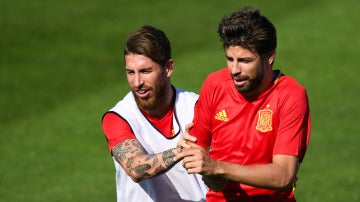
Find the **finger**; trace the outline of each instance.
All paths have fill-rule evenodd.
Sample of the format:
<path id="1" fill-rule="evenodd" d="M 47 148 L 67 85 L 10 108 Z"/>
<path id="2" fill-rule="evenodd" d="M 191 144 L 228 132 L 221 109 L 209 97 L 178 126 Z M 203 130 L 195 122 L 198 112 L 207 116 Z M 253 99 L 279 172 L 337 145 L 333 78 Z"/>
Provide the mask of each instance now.
<path id="1" fill-rule="evenodd" d="M 188 141 L 195 142 L 196 142 L 197 139 L 195 139 L 197 138 L 191 135 L 187 132 L 185 134 L 184 132 L 183 138 Z"/>
<path id="2" fill-rule="evenodd" d="M 175 161 L 177 161 L 182 159 L 187 155 L 183 152 L 179 152 L 181 153 L 177 153 L 174 158 Z"/>
<path id="3" fill-rule="evenodd" d="M 186 162 L 193 161 L 190 157 L 194 156 L 194 150 L 190 149 L 192 148 L 189 149 L 183 148 L 181 152 L 180 152 L 175 155 L 175 159 L 176 161 L 179 160 L 184 159 L 185 161 Z M 186 157 L 186 161 L 184 158 Z"/>
<path id="4" fill-rule="evenodd" d="M 188 148 L 191 146 L 187 145 L 186 141 L 184 137 L 184 134 L 183 137 L 182 135 L 177 143 L 177 147 L 184 148 Z"/>
<path id="5" fill-rule="evenodd" d="M 201 174 L 198 168 L 194 167 L 196 168 L 185 168 L 188 174 Z M 188 164 L 187 166 L 189 167 Z"/>
<path id="6" fill-rule="evenodd" d="M 202 170 L 202 166 L 200 165 L 203 165 L 198 163 L 198 162 L 192 160 L 192 158 L 190 161 L 188 157 L 185 157 L 183 161 L 183 166 L 188 172 L 189 173 L 200 173 Z"/>
<path id="7" fill-rule="evenodd" d="M 181 141 L 180 142 L 181 147 L 188 149 L 191 148 L 191 143 L 193 142 L 188 141 L 184 139 Z"/>
<path id="8" fill-rule="evenodd" d="M 192 128 L 194 124 L 192 122 L 187 124 L 186 123 L 185 130 L 187 132 Z"/>
<path id="9" fill-rule="evenodd" d="M 189 155 L 185 156 L 184 157 L 182 163 L 183 167 L 187 169 L 193 168 L 195 165 L 193 165 L 197 162 L 195 161 L 194 160 L 193 156 Z M 186 155 L 185 151 L 184 154 Z"/>

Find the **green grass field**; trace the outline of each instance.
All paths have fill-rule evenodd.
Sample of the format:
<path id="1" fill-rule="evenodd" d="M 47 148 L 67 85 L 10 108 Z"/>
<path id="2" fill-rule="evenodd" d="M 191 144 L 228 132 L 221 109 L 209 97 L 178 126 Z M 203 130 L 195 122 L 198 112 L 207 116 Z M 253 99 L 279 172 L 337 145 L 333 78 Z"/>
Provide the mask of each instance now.
<path id="1" fill-rule="evenodd" d="M 360 103 L 359 67 L 360 39 L 359 16 L 360 0 L 338 1 L 321 0 L 285 1 L 232 1 L 228 0 L 218 1 L 211 0 L 155 1 L 77 0 L 49 1 L 1 0 L 0 5 L 0 134 L 0 201 L 115 201 L 114 167 L 101 128 L 101 118 L 104 112 L 116 103 L 128 90 L 124 70 L 122 49 L 124 41 L 130 32 L 142 25 L 149 24 L 161 28 L 166 32 L 172 43 L 175 71 L 172 81 L 177 87 L 198 92 L 206 74 L 225 66 L 224 54 L 216 32 L 218 23 L 223 16 L 245 5 L 256 5 L 276 25 L 278 32 L 278 47 L 275 67 L 294 77 L 308 89 L 313 127 L 310 147 L 299 172 L 299 180 L 296 195 L 298 201 L 347 201 L 360 201 L 360 146 L 359 102 Z"/>

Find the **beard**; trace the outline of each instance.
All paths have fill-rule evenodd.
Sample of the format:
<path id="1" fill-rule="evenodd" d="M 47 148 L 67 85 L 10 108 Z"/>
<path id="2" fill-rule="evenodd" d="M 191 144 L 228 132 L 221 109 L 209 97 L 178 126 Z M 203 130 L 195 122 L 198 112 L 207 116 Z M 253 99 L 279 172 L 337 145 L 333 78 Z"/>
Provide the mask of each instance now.
<path id="1" fill-rule="evenodd" d="M 261 84 L 264 77 L 264 68 L 262 67 L 258 69 L 260 70 L 258 71 L 257 71 L 255 76 L 253 77 L 245 76 L 241 79 L 246 79 L 247 81 L 243 86 L 239 86 L 235 85 L 236 88 L 241 94 L 246 95 L 256 90 Z M 238 78 L 242 76 L 237 75 L 231 75 L 233 79 L 240 79 Z"/>
<path id="2" fill-rule="evenodd" d="M 153 110 L 158 108 L 164 105 L 166 97 L 166 84 L 165 80 L 161 79 L 159 79 L 155 86 L 156 87 L 152 87 L 142 86 L 142 88 L 147 89 L 152 91 L 152 92 L 149 97 L 145 98 L 139 98 L 136 94 L 132 88 L 132 90 L 135 100 L 139 108 L 143 110 Z"/>

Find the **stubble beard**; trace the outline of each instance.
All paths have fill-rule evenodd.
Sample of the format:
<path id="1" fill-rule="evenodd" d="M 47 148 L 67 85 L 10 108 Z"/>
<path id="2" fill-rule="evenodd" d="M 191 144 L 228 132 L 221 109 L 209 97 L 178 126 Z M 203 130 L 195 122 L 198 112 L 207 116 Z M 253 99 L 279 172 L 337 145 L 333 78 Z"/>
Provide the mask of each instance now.
<path id="1" fill-rule="evenodd" d="M 257 73 L 254 78 L 249 78 L 244 86 L 235 86 L 238 91 L 239 92 L 245 96 L 250 94 L 256 90 L 261 84 L 264 77 L 264 69 L 262 66 Z"/>
<path id="2" fill-rule="evenodd" d="M 166 84 L 165 80 L 160 80 L 156 85 L 156 86 L 149 89 L 152 90 L 152 94 L 148 98 L 144 99 L 138 97 L 134 92 L 134 90 L 132 90 L 135 100 L 139 108 L 143 110 L 153 110 L 158 108 L 164 105 L 166 97 Z"/>

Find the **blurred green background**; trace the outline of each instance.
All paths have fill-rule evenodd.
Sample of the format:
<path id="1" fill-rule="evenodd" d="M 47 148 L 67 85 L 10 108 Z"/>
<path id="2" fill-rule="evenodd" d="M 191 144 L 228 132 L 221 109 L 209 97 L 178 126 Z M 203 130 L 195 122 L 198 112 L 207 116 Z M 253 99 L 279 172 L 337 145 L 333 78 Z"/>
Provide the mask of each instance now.
<path id="1" fill-rule="evenodd" d="M 360 0 L 338 1 L 332 0 L 272 1 L 188 0 L 176 1 L 68 0 L 29 1 L 21 0 L 0 0 L 0 105 L 1 109 L 0 124 L 0 201 L 116 201 L 114 167 L 101 127 L 101 118 L 104 112 L 110 108 L 129 90 L 125 75 L 122 49 L 126 38 L 131 31 L 145 24 L 149 24 L 163 29 L 171 40 L 176 69 L 171 81 L 178 87 L 198 92 L 202 82 L 208 73 L 225 66 L 224 54 L 216 32 L 218 23 L 223 16 L 246 5 L 255 5 L 276 25 L 278 33 L 278 46 L 275 67 L 294 77 L 308 89 L 313 127 L 311 140 L 307 155 L 300 169 L 296 196 L 299 201 L 360 201 L 359 104 L 360 100 L 359 69 L 360 37 L 359 16 Z"/>

